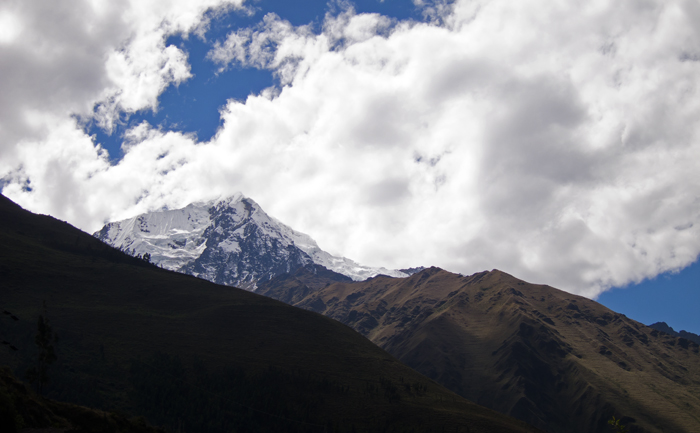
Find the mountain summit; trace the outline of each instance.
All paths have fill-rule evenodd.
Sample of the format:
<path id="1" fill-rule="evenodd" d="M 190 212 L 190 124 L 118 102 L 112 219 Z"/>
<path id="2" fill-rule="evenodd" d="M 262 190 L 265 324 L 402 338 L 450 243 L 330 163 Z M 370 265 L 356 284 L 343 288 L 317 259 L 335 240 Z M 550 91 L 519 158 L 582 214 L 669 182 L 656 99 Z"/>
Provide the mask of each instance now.
<path id="1" fill-rule="evenodd" d="M 317 264 L 357 281 L 361 281 L 379 274 L 396 277 L 407 277 L 409 273 L 396 270 L 363 266 L 347 258 L 334 256 L 322 250 L 310 236 L 296 231 L 270 216 L 253 200 L 239 193 L 232 196 L 207 202 L 193 203 L 181 209 L 151 212 L 122 221 L 109 223 L 93 235 L 101 240 L 134 255 L 150 254 L 151 261 L 164 268 L 196 276 L 220 284 L 235 286 L 254 291 L 259 281 L 267 281 L 278 275 L 291 272 L 310 264 Z"/>

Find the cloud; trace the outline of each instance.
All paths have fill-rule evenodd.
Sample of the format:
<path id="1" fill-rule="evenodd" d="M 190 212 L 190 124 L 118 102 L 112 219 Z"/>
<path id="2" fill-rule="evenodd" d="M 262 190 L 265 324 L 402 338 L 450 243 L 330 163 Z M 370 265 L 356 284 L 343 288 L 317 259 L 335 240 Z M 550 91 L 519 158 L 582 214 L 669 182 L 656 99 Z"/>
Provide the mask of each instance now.
<path id="1" fill-rule="evenodd" d="M 21 142 L 46 140 L 55 123 L 41 123 L 47 119 L 63 118 L 67 124 L 72 123 L 71 116 L 94 118 L 109 129 L 119 117 L 141 110 L 158 108 L 158 95 L 171 84 L 178 84 L 190 76 L 186 55 L 177 47 L 164 45 L 167 35 L 196 32 L 207 24 L 208 18 L 225 8 L 242 8 L 242 0 L 209 0 L 194 3 L 184 0 L 166 2 L 157 0 L 146 1 L 126 0 L 108 2 L 83 0 L 49 3 L 33 0 L 10 0 L 0 5 L 0 66 L 2 77 L 0 84 L 0 158 L 0 173 L 5 173 L 23 162 L 18 158 Z"/>
<path id="2" fill-rule="evenodd" d="M 306 26 L 295 27 L 275 15 L 267 15 L 257 27 L 234 30 L 225 40 L 214 43 L 208 57 L 223 69 L 233 64 L 273 70 L 281 84 L 243 101 L 230 100 L 221 112 L 223 126 L 209 142 L 142 124 L 129 133 L 125 158 L 111 167 L 100 152 L 60 115 L 52 131 L 21 145 L 3 192 L 27 206 L 63 217 L 87 230 L 95 230 L 107 219 L 117 219 L 165 206 L 174 207 L 238 190 L 253 198 L 275 217 L 317 239 L 322 247 L 373 266 L 435 265 L 466 274 L 496 267 L 522 278 L 593 297 L 606 289 L 685 267 L 700 253 L 700 178 L 696 162 L 700 156 L 700 61 L 700 8 L 693 1 L 557 2 L 462 1 L 432 4 L 428 22 L 397 22 L 375 14 L 356 14 L 350 9 L 328 16 L 319 35 Z M 157 107 L 157 97 L 167 83 L 177 83 L 189 77 L 185 54 L 163 46 L 164 33 L 194 30 L 206 16 L 199 8 L 187 21 L 154 31 L 122 30 L 130 56 L 101 48 L 84 55 L 96 64 L 91 92 L 67 85 L 69 105 L 56 105 L 56 112 L 77 112 L 106 96 L 112 114 Z M 123 81 L 105 72 L 119 55 L 126 59 Z M 47 91 L 17 105 L 35 110 L 56 93 Z M 39 118 L 17 137 L 32 137 L 46 121 Z M 155 84 L 135 79 L 141 70 L 157 71 Z M 74 70 L 65 75 L 79 82 Z"/>

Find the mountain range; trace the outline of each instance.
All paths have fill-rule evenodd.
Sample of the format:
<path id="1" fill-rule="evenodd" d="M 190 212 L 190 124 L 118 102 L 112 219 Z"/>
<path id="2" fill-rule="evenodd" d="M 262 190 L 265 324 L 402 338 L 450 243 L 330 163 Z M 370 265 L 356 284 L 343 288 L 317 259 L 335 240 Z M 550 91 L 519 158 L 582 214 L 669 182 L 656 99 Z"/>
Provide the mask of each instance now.
<path id="1" fill-rule="evenodd" d="M 313 267 L 306 267 L 261 284 L 256 292 L 333 318 L 353 328 L 409 366 L 470 400 L 523 420 L 550 433 L 585 433 L 610 431 L 607 422 L 612 416 L 621 417 L 631 432 L 700 432 L 700 346 L 690 340 L 660 332 L 612 311 L 594 301 L 546 286 L 530 284 L 498 270 L 487 271 L 468 276 L 455 274 L 436 268 L 429 268 L 403 279 L 378 276 L 363 282 L 348 281 L 340 275 Z"/>
<path id="2" fill-rule="evenodd" d="M 268 216 L 250 199 L 237 195 L 231 198 L 193 205 L 180 210 L 156 212 L 106 226 L 94 236 L 134 254 L 149 253 L 156 263 L 219 283 L 242 286 L 257 293 L 333 318 L 353 328 L 406 364 L 467 399 L 525 421 L 548 432 L 605 432 L 611 416 L 621 417 L 632 432 L 671 432 L 700 431 L 700 359 L 697 342 L 670 329 L 649 328 L 593 301 L 546 286 L 530 284 L 498 270 L 463 276 L 435 268 L 417 268 L 394 271 L 368 268 L 323 252 L 311 238 L 299 233 Z"/>
<path id="3" fill-rule="evenodd" d="M 393 270 L 363 266 L 347 258 L 334 256 L 322 250 L 312 238 L 289 227 L 268 215 L 257 203 L 239 193 L 229 197 L 191 204 L 182 209 L 164 210 L 143 214 L 126 220 L 108 223 L 99 231 L 94 234 L 97 238 L 132 255 L 142 255 L 148 253 L 152 262 L 164 268 L 181 272 L 221 284 L 238 287 L 254 291 L 259 281 L 266 281 L 280 274 L 292 272 L 308 264 L 317 264 L 358 281 L 380 274 L 396 277 L 405 277 L 418 269 Z"/>
<path id="4" fill-rule="evenodd" d="M 39 360 L 35 340 L 39 314 L 60 337 L 54 346 L 58 361 L 51 366 L 44 397 L 93 407 L 99 410 L 146 417 L 153 424 L 174 432 L 467 432 L 520 433 L 540 431 L 523 422 L 475 404 L 450 391 L 408 367 L 352 329 L 332 319 L 263 296 L 163 269 L 136 257 L 132 257 L 57 219 L 28 212 L 0 195 L 0 307 L 12 315 L 0 315 L 0 336 L 13 347 L 0 346 L 0 364 L 7 364 L 20 379 Z M 108 429 L 79 431 L 120 431 L 117 417 L 96 410 L 109 425 Z M 9 411 L 11 403 L 0 397 L 0 413 Z M 25 400 L 15 400 L 14 404 L 35 404 Z"/>

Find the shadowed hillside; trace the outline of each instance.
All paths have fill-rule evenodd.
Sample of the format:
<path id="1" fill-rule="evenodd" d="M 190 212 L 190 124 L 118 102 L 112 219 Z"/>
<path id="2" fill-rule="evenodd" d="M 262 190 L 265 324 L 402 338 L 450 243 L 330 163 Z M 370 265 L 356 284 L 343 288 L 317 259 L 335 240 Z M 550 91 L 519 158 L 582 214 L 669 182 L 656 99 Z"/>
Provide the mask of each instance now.
<path id="1" fill-rule="evenodd" d="M 68 431 L 76 433 L 163 433 L 163 430 L 154 428 L 148 425 L 144 418 L 136 418 L 128 419 L 123 415 L 115 413 L 110 413 L 66 403 L 62 403 L 46 399 L 37 395 L 24 383 L 16 379 L 6 367 L 0 367 L 0 430 L 4 433 L 15 433 L 32 429 L 48 433 L 55 433 Z M 44 429 L 54 429 L 49 431 Z"/>
<path id="2" fill-rule="evenodd" d="M 630 432 L 683 432 L 700 431 L 700 357 L 698 344 L 662 333 L 612 311 L 593 301 L 546 286 L 530 284 L 497 270 L 464 277 L 431 267 L 403 280 L 380 276 L 360 283 L 338 282 L 328 278 L 325 284 L 314 274 L 305 269 L 285 278 L 281 276 L 261 286 L 258 293 L 291 301 L 296 305 L 324 314 L 351 326 L 408 365 L 468 399 L 519 418 L 552 433 L 574 432 L 585 433 L 610 431 L 606 421 L 615 415 L 630 426 Z"/>
<path id="3" fill-rule="evenodd" d="M 48 321 L 60 337 L 55 346 L 58 360 L 49 371 L 50 381 L 46 389 L 46 397 L 147 417 L 152 423 L 177 432 L 348 432 L 411 431 L 530 432 L 535 430 L 521 422 L 469 402 L 415 372 L 354 331 L 334 320 L 258 295 L 168 271 L 127 256 L 67 224 L 50 217 L 30 214 L 0 195 L 0 276 L 2 308 L 12 312 L 19 320 L 0 319 L 0 336 L 19 350 L 0 350 L 0 363 L 8 364 L 20 378 L 37 360 L 34 336 L 42 302 L 46 301 Z"/>

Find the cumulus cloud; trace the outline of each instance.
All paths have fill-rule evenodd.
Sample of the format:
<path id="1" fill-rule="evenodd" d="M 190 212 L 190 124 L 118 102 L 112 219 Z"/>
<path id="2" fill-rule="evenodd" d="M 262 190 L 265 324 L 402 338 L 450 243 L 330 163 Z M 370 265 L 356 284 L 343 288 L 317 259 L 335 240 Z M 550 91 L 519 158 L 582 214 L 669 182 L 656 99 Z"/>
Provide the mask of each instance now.
<path id="1" fill-rule="evenodd" d="M 700 176 L 695 163 L 700 155 L 700 33 L 700 5 L 687 1 L 588 2 L 482 1 L 433 2 L 426 22 L 396 22 L 375 14 L 356 14 L 351 10 L 327 16 L 320 34 L 306 26 L 295 27 L 274 15 L 267 15 L 257 27 L 236 30 L 214 45 L 208 57 L 222 69 L 234 64 L 273 70 L 282 84 L 242 101 L 231 100 L 221 111 L 223 125 L 209 143 L 184 134 L 158 130 L 145 123 L 130 131 L 125 158 L 111 167 L 85 137 L 59 142 L 60 129 L 19 148 L 14 173 L 3 192 L 19 202 L 64 217 L 87 230 L 95 230 L 107 219 L 116 219 L 164 206 L 177 206 L 239 190 L 258 201 L 270 214 L 317 239 L 322 247 L 372 266 L 436 265 L 465 274 L 496 267 L 520 277 L 593 297 L 605 289 L 681 268 L 694 261 L 700 251 Z M 125 60 L 126 80 L 120 80 L 101 69 L 89 96 L 71 95 L 63 111 L 77 110 L 106 95 L 115 113 L 155 107 L 162 87 L 135 80 L 140 69 Z M 157 70 L 162 83 L 176 83 L 189 77 L 185 55 L 165 48 L 163 33 L 192 30 L 205 17 L 198 8 L 192 19 L 149 38 L 133 29 L 127 47 L 156 47 L 160 60 L 145 59 L 150 51 L 133 48 L 131 57 L 118 53 L 91 60 L 106 69 L 120 55 L 147 70 Z M 38 96 L 25 106 L 35 109 L 43 99 Z M 57 182 L 64 191 L 51 190 Z"/>
<path id="2" fill-rule="evenodd" d="M 18 157 L 24 142 L 46 141 L 59 117 L 68 125 L 73 123 L 71 117 L 94 118 L 108 130 L 119 117 L 145 109 L 156 109 L 158 95 L 169 85 L 176 85 L 190 76 L 186 53 L 174 46 L 164 45 L 168 35 L 196 33 L 206 26 L 209 18 L 227 8 L 241 8 L 243 0 L 171 1 L 153 0 L 149 1 L 133 0 L 103 1 L 77 0 L 50 3 L 33 0 L 10 0 L 0 4 L 0 92 L 3 96 L 0 103 L 0 173 L 5 173 L 25 163 Z"/>

